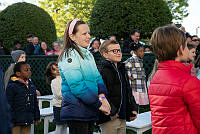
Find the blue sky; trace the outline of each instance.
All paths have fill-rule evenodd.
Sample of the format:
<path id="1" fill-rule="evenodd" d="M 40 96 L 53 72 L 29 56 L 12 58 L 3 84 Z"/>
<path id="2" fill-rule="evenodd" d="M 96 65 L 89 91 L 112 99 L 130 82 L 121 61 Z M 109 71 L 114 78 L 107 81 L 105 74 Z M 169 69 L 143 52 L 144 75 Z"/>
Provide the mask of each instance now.
<path id="1" fill-rule="evenodd" d="M 198 35 L 200 38 L 200 16 L 199 12 L 200 4 L 200 0 L 188 0 L 189 2 L 188 12 L 189 10 L 189 16 L 183 19 L 185 20 L 182 21 L 182 25 L 187 29 L 185 30 L 189 32 L 189 33 L 193 35 L 196 34 L 196 30 L 198 29 Z M 25 2 L 23 1 L 35 4 L 37 4 L 37 1 L 39 0 L 1 0 L 2 3 L 5 3 L 5 5 L 0 6 L 0 10 L 1 10 L 7 7 L 7 6 L 17 2 Z"/>

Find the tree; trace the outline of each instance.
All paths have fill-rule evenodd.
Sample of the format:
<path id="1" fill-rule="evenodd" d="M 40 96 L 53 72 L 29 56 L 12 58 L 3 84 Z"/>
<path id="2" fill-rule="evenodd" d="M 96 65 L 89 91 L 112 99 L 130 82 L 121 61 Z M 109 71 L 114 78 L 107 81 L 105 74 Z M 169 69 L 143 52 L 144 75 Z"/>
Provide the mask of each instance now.
<path id="1" fill-rule="evenodd" d="M 50 0 L 52 1 L 46 0 L 40 0 L 39 3 L 40 3 L 40 7 L 47 11 L 53 19 L 56 25 L 57 33 L 58 37 L 62 37 L 64 34 L 65 27 L 68 22 L 73 19 L 78 18 L 86 22 L 88 22 L 90 14 L 90 12 L 96 0 L 55 0 L 57 1 Z"/>
<path id="2" fill-rule="evenodd" d="M 180 21 L 184 19 L 183 18 L 187 17 L 189 14 L 187 9 L 188 5 L 189 7 L 188 0 L 164 0 L 167 2 L 171 12 L 174 20 L 176 21 Z"/>
<path id="3" fill-rule="evenodd" d="M 33 34 L 39 37 L 39 39 L 44 41 L 50 44 L 57 39 L 55 27 L 55 25 L 52 19 L 47 12 L 46 12 L 41 8 L 29 3 L 21 2 L 23 3 L 17 3 L 10 6 L 9 6 L 0 13 L 0 27 L 1 31 L 0 34 L 0 38 L 3 39 L 5 45 L 9 48 L 13 48 L 13 41 L 15 40 L 19 40 L 23 45 L 27 43 L 26 38 L 28 33 L 29 34 Z"/>
<path id="4" fill-rule="evenodd" d="M 104 38 L 108 36 L 113 34 L 117 36 L 118 40 L 125 39 L 128 37 L 129 31 L 136 28 L 140 30 L 142 34 L 141 35 L 143 39 L 150 38 L 150 37 L 154 29 L 160 26 L 171 23 L 172 19 L 172 16 L 166 2 L 162 0 L 140 0 L 142 1 L 134 0 L 97 0 L 97 1 L 91 13 L 90 23 L 91 33 L 93 35 L 96 37 Z"/>
<path id="5" fill-rule="evenodd" d="M 89 23 L 89 19 L 91 12 L 92 9 L 97 0 L 55 0 L 57 1 L 49 0 L 40 0 L 39 3 L 40 3 L 40 7 L 47 11 L 53 19 L 56 25 L 56 28 L 58 37 L 62 37 L 64 35 L 65 25 L 71 20 L 75 18 L 78 18 L 85 21 L 86 22 L 90 25 Z M 168 5 L 173 16 L 173 19 L 177 20 L 181 20 L 188 15 L 188 10 L 187 12 L 186 7 L 188 7 L 188 0 L 163 0 L 166 1 Z M 112 0 L 109 0 L 107 1 L 111 1 L 111 5 L 112 4 Z"/>

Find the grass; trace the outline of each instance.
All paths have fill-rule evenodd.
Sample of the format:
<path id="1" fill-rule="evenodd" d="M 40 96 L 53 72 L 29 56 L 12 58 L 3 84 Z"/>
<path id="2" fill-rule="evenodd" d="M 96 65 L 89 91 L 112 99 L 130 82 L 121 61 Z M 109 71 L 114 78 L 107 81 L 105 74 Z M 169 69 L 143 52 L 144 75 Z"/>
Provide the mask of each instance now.
<path id="1" fill-rule="evenodd" d="M 34 133 L 37 134 L 43 134 L 44 125 L 44 121 L 43 120 L 39 123 L 41 124 L 35 125 Z M 148 106 L 140 106 L 139 110 L 141 114 L 142 113 L 148 111 L 150 111 L 150 107 Z M 50 122 L 49 125 L 49 132 L 54 131 L 56 127 L 54 123 Z M 49 107 L 50 106 L 49 102 L 43 102 L 43 108 Z M 136 134 L 136 132 L 129 130 L 128 131 L 127 129 L 126 134 Z M 152 134 L 152 130 L 147 130 L 149 131 L 144 132 L 144 134 Z M 93 130 L 96 132 L 99 130 L 96 128 Z"/>

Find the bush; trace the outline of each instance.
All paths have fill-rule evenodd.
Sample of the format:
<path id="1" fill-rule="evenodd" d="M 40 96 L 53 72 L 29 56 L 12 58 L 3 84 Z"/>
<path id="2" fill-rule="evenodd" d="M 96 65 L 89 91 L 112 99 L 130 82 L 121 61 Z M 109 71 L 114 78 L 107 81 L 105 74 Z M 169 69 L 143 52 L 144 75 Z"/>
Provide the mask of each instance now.
<path id="1" fill-rule="evenodd" d="M 0 34 L 0 38 L 4 40 L 4 45 L 10 49 L 14 48 L 13 47 L 13 42 L 14 40 L 18 40 L 22 43 L 23 47 L 27 43 L 26 38 L 28 34 L 33 34 L 39 37 L 40 41 L 44 41 L 48 44 L 50 44 L 57 39 L 54 21 L 52 19 L 48 13 L 41 8 L 29 3 L 21 2 L 23 3 L 16 3 L 8 7 L 0 13 L 0 27 L 1 31 Z"/>
<path id="2" fill-rule="evenodd" d="M 135 29 L 135 28 L 140 30 L 141 32 L 141 36 L 143 39 L 150 38 L 151 35 L 155 28 L 156 28 L 163 25 L 171 23 L 172 19 L 172 16 L 166 2 L 162 0 L 97 0 L 96 4 L 95 4 L 91 14 L 90 22 L 91 34 L 96 37 L 105 38 L 109 35 L 116 35 L 118 40 L 124 39 L 128 38 L 130 30 Z"/>

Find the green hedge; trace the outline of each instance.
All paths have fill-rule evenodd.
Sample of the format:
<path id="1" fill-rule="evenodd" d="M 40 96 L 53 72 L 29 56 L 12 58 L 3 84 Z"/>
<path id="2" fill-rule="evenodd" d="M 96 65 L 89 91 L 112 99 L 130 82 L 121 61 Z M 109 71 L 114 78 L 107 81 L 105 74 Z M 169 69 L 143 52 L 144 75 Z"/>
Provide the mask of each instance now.
<path id="1" fill-rule="evenodd" d="M 14 40 L 18 40 L 22 43 L 23 47 L 27 43 L 26 38 L 28 34 L 33 34 L 39 37 L 40 41 L 44 41 L 48 44 L 50 44 L 56 40 L 57 38 L 55 26 L 54 22 L 48 13 L 41 8 L 29 3 L 21 2 L 23 3 L 16 3 L 12 5 L 7 7 L 7 8 L 0 12 L 0 39 L 3 39 L 4 43 L 5 46 L 11 50 L 14 47 L 13 42 Z"/>
<path id="2" fill-rule="evenodd" d="M 144 39 L 150 38 L 152 33 L 154 30 L 156 28 L 163 25 L 170 24 L 172 20 L 172 16 L 168 6 L 166 2 L 162 0 L 97 0 L 96 4 L 95 4 L 91 13 L 90 22 L 91 33 L 94 37 L 107 38 L 109 34 L 110 35 L 116 35 L 118 40 L 124 39 L 128 38 L 129 34 L 130 31 L 136 28 L 140 30 L 141 32 L 141 37 Z"/>

